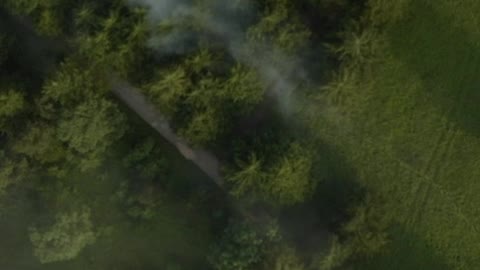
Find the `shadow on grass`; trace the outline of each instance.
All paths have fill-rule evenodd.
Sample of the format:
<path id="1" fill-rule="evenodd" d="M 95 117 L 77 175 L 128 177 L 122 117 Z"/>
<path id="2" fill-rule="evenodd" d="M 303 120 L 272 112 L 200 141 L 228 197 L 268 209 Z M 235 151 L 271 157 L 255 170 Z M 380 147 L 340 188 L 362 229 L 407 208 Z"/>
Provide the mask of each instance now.
<path id="1" fill-rule="evenodd" d="M 435 252 L 434 248 L 430 245 L 420 236 L 400 227 L 394 227 L 390 233 L 391 237 L 390 242 L 382 253 L 357 264 L 355 269 L 382 270 L 386 269 L 393 270 L 417 269 L 428 270 L 447 270 L 451 269 L 440 255 Z"/>
<path id="2" fill-rule="evenodd" d="M 480 66 L 480 47 L 474 37 L 463 28 L 454 24 L 452 17 L 439 11 L 439 7 L 434 1 L 416 0 L 409 5 L 409 11 L 404 18 L 395 23 L 388 28 L 388 39 L 394 56 L 405 63 L 413 76 L 419 76 L 428 94 L 446 115 L 450 119 L 469 132 L 480 135 L 480 77 L 478 73 Z"/>
<path id="3" fill-rule="evenodd" d="M 330 237 L 341 229 L 344 223 L 351 219 L 351 210 L 365 198 L 366 191 L 356 180 L 356 176 L 354 171 L 347 163 L 345 158 L 335 149 L 329 145 L 321 143 L 316 151 L 318 155 L 315 159 L 313 177 L 319 181 L 316 191 L 312 199 L 306 203 L 288 208 L 283 211 L 280 216 L 281 223 L 285 234 L 302 252 L 302 254 L 317 254 L 327 249 L 329 246 Z"/>

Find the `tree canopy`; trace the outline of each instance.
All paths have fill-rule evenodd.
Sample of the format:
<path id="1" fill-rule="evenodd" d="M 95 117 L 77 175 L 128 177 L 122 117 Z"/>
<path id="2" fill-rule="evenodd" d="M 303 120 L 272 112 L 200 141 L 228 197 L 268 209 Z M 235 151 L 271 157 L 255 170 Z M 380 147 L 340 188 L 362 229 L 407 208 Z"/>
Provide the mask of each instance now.
<path id="1" fill-rule="evenodd" d="M 122 269 L 313 270 L 312 257 L 321 248 L 304 247 L 303 223 L 315 223 L 314 229 L 339 235 L 329 253 L 322 251 L 322 265 L 336 267 L 377 252 L 387 244 L 387 227 L 370 201 L 359 207 L 337 206 L 337 200 L 325 195 L 331 183 L 344 176 L 332 161 L 337 158 L 312 128 L 311 116 L 304 113 L 316 106 L 316 96 L 326 88 L 317 82 L 328 77 L 327 71 L 342 61 L 361 56 L 336 50 L 340 55 L 326 55 L 325 42 L 339 42 L 338 29 L 332 26 L 330 14 L 346 14 L 351 1 L 311 0 L 298 1 L 276 0 L 225 1 L 215 0 L 117 0 L 111 1 L 5 0 L 0 5 L 0 209 L 5 211 L 5 223 L 0 214 L 0 237 L 15 250 L 13 260 L 0 258 L 0 268 L 23 270 L 20 262 L 25 258 L 27 267 L 55 267 L 67 269 Z M 217 185 L 171 146 L 172 141 L 207 153 L 217 160 L 226 185 Z M 158 122 L 146 123 L 130 104 L 145 99 L 147 114 L 164 116 L 169 125 L 158 119 L 178 141 L 157 133 Z M 329 221 L 313 222 L 331 203 L 344 219 L 331 230 Z M 311 208 L 312 217 L 303 216 L 290 224 L 291 211 L 300 213 Z M 123 86 L 135 92 L 129 100 L 118 98 Z M 30 257 L 22 253 L 25 245 L 34 249 Z M 7 252 L 0 242 L 0 254 Z"/>

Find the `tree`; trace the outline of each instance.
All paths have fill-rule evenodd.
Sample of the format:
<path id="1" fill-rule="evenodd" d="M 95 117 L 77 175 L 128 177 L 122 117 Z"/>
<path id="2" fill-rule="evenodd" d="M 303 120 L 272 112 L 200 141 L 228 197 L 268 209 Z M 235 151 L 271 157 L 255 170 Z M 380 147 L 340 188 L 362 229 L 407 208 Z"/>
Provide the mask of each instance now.
<path id="1" fill-rule="evenodd" d="M 173 69 L 162 72 L 159 76 L 159 79 L 151 84 L 148 88 L 148 93 L 152 98 L 154 103 L 160 107 L 162 112 L 166 114 L 170 118 L 174 117 L 176 113 L 178 113 L 180 105 L 189 90 L 191 83 L 189 79 L 185 70 L 181 66 Z"/>
<path id="2" fill-rule="evenodd" d="M 34 253 L 41 263 L 47 263 L 70 260 L 76 257 L 86 246 L 95 243 L 96 235 L 93 229 L 93 225 L 90 219 L 90 211 L 87 207 L 83 209 L 69 213 L 58 214 L 53 225 L 48 228 L 40 229 L 34 227 L 30 229 L 30 239 L 34 248 Z"/>
<path id="3" fill-rule="evenodd" d="M 384 207 L 375 200 L 369 195 L 363 204 L 355 208 L 353 218 L 343 227 L 343 233 L 349 238 L 349 244 L 352 248 L 352 252 L 357 256 L 371 256 L 381 251 L 389 242 L 387 231 L 389 227 L 389 223 L 384 212 Z"/>
<path id="4" fill-rule="evenodd" d="M 11 117 L 23 110 L 25 106 L 25 100 L 23 94 L 17 91 L 11 89 L 0 93 L 0 104 L 3 104 L 0 108 L 0 117 L 2 118 Z"/>
<path id="5" fill-rule="evenodd" d="M 99 98 L 109 91 L 109 86 L 105 79 L 105 73 L 101 70 L 96 68 L 96 62 L 90 62 L 88 67 L 86 67 L 76 59 L 70 59 L 66 60 L 59 68 L 52 78 L 45 83 L 42 90 L 41 106 L 45 107 L 49 106 L 59 110 L 66 108 L 70 108 L 89 98 L 91 99 L 95 99 Z M 58 112 L 52 112 L 52 118 L 57 118 Z M 92 49 L 91 53 L 93 54 L 97 52 Z M 100 61 L 101 57 L 96 60 Z"/>
<path id="6" fill-rule="evenodd" d="M 376 255 L 384 250 L 389 242 L 388 230 L 390 225 L 386 214 L 384 205 L 381 200 L 375 198 L 369 193 L 364 202 L 360 205 L 354 208 L 352 212 L 352 218 L 342 226 L 338 234 L 338 237 L 334 238 L 329 251 L 318 260 L 318 266 L 322 269 L 328 270 L 349 269 L 357 259 L 369 258 Z"/>
<path id="7" fill-rule="evenodd" d="M 213 248 L 209 260 L 215 270 L 249 270 L 260 264 L 266 257 L 269 248 L 280 240 L 279 230 L 278 225 L 274 222 L 268 222 L 264 224 L 259 224 L 235 221 L 230 223 L 223 233 L 222 237 L 217 244 Z"/>
<path id="8" fill-rule="evenodd" d="M 78 164 L 79 168 L 83 171 L 94 168 L 100 165 L 109 146 L 122 137 L 126 129 L 125 118 L 114 103 L 102 98 L 100 99 L 91 99 L 79 105 L 71 112 L 65 112 L 59 123 L 57 133 L 59 139 L 66 144 L 73 154 L 74 159 L 73 162 Z"/>
<path id="9" fill-rule="evenodd" d="M 50 164 L 60 161 L 65 157 L 65 150 L 62 144 L 56 137 L 55 128 L 43 123 L 29 123 L 28 128 L 24 134 L 13 144 L 13 149 L 16 153 L 25 155 L 27 157 L 43 165 Z"/>
<path id="10" fill-rule="evenodd" d="M 63 21 L 62 14 L 62 13 L 52 7 L 49 7 L 44 9 L 40 12 L 38 24 L 38 29 L 41 34 L 48 36 L 60 36 L 63 31 L 62 26 L 63 28 L 62 19 Z"/>
<path id="11" fill-rule="evenodd" d="M 268 192 L 271 199 L 281 205 L 289 205 L 303 202 L 308 196 L 314 192 L 316 184 L 311 177 L 312 161 L 312 155 L 308 150 L 297 143 L 292 143 L 283 158 L 273 168 L 270 176 L 265 188 Z"/>
<path id="12" fill-rule="evenodd" d="M 25 159 L 19 158 L 15 159 L 8 156 L 4 150 L 0 150 L 0 199 L 9 186 L 20 183 L 20 182 L 27 174 L 30 168 L 29 164 Z"/>
<path id="13" fill-rule="evenodd" d="M 146 138 L 140 138 L 140 142 L 135 144 L 131 149 L 127 155 L 123 160 L 124 165 L 129 169 L 133 169 L 137 172 L 139 172 L 141 176 L 147 179 L 151 180 L 158 176 L 162 175 L 163 176 L 167 170 L 168 166 L 168 161 L 164 156 L 161 148 L 156 144 L 154 139 L 150 137 Z"/>
<path id="14" fill-rule="evenodd" d="M 9 125 L 15 116 L 25 110 L 26 102 L 24 96 L 21 92 L 10 89 L 4 92 L 0 92 L 0 132 L 3 131 L 5 132 L 12 131 L 12 127 Z"/>
<path id="15" fill-rule="evenodd" d="M 311 178 L 312 155 L 306 148 L 297 143 L 291 143 L 286 150 L 286 152 L 277 159 L 267 163 L 253 155 L 247 162 L 237 161 L 239 168 L 227 179 L 233 184 L 232 191 L 235 196 L 256 195 L 274 205 L 280 206 L 296 204 L 302 202 L 312 194 L 316 186 L 315 180 Z"/>
<path id="16" fill-rule="evenodd" d="M 263 101 L 265 94 L 265 87 L 258 73 L 254 69 L 241 65 L 235 65 L 231 70 L 228 78 L 225 83 L 224 90 L 229 99 L 234 106 L 233 111 L 237 113 L 246 114 L 250 113 L 255 107 Z"/>
<path id="17" fill-rule="evenodd" d="M 313 265 L 316 269 L 327 270 L 333 270 L 344 269 L 348 261 L 352 255 L 352 251 L 350 246 L 340 243 L 339 238 L 334 238 L 328 251 L 327 254 L 321 254 L 321 256 L 316 257 L 314 261 Z"/>
<path id="18" fill-rule="evenodd" d="M 62 1 L 54 0 L 31 1 L 27 0 L 6 0 L 6 6 L 15 13 L 28 16 L 33 19 L 36 30 L 42 34 L 48 36 L 58 36 L 63 33 L 64 27 L 66 26 L 64 15 L 67 9 L 72 7 L 71 3 L 67 3 Z"/>
<path id="19" fill-rule="evenodd" d="M 294 55 L 298 53 L 307 46 L 311 34 L 309 30 L 300 20 L 300 15 L 296 13 L 292 2 L 287 0 L 267 0 L 266 3 L 267 7 L 266 12 L 258 23 L 250 28 L 247 34 L 249 41 L 255 47 L 259 46 L 262 51 L 265 46 L 271 45 L 274 50 L 278 50 L 287 55 Z"/>
<path id="20" fill-rule="evenodd" d="M 284 244 L 281 244 L 270 252 L 271 254 L 269 255 L 270 259 L 267 262 L 264 267 L 265 270 L 305 270 L 306 268 L 300 257 L 298 255 L 295 249 Z"/>
<path id="21" fill-rule="evenodd" d="M 260 160 L 253 154 L 247 162 L 238 161 L 240 169 L 231 176 L 226 179 L 233 184 L 232 191 L 231 191 L 234 196 L 239 197 L 244 196 L 248 194 L 252 195 L 259 191 L 259 186 L 264 180 L 265 182 L 266 175 L 263 169 L 262 161 Z"/>

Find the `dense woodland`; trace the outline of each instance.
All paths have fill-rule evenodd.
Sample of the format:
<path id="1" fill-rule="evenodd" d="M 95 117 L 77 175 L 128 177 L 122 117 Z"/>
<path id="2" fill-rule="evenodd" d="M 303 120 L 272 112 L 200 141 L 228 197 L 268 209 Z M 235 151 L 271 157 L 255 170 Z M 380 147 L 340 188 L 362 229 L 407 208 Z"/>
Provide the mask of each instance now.
<path id="1" fill-rule="evenodd" d="M 468 254 L 457 255 L 433 235 L 418 253 L 427 254 L 432 247 L 438 250 L 420 260 L 408 247 L 396 245 L 411 234 L 399 219 L 403 210 L 396 204 L 403 196 L 401 172 L 389 177 L 383 170 L 398 171 L 383 153 L 402 144 L 392 134 L 385 143 L 375 128 L 396 129 L 389 126 L 394 109 L 373 111 L 380 102 L 396 105 L 386 97 L 370 98 L 375 88 L 391 89 L 392 81 L 376 87 L 375 75 L 389 69 L 387 64 L 408 53 L 389 44 L 392 30 L 420 10 L 431 9 L 426 0 L 416 6 L 404 0 L 389 4 L 380 0 L 255 0 L 247 1 L 197 0 L 113 0 L 109 1 L 5 0 L 0 3 L 0 269 L 154 269 L 271 270 L 398 269 L 473 269 L 480 264 Z M 193 146 L 211 151 L 221 163 L 221 171 L 225 185 L 218 186 L 111 92 L 120 83 L 136 87 L 167 118 L 175 132 Z M 449 267 L 439 265 L 433 257 L 448 253 Z M 407 145 L 398 157 L 409 166 L 410 158 Z M 442 76 L 444 71 L 433 68 L 422 76 Z M 419 60 L 405 56 L 407 63 L 417 64 Z M 408 108 L 399 106 L 397 117 Z M 392 67 L 391 75 L 403 74 Z M 378 123 L 363 120 L 379 118 Z M 397 83 L 406 81 L 399 75 Z"/>

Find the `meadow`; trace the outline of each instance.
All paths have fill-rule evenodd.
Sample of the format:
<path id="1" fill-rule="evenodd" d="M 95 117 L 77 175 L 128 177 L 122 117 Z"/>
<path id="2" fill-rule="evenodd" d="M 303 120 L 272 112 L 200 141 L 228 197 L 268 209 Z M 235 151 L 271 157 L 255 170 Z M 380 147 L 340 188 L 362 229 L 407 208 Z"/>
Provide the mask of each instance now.
<path id="1" fill-rule="evenodd" d="M 314 115 L 315 129 L 325 141 L 333 145 L 347 158 L 347 162 L 353 169 L 360 185 L 381 197 L 385 220 L 391 225 L 389 243 L 378 255 L 364 259 L 354 269 L 477 269 L 480 264 L 480 207 L 480 163 L 480 77 L 478 73 L 480 64 L 480 1 L 419 0 L 389 1 L 371 0 L 367 12 L 357 26 L 345 34 L 345 44 L 336 51 L 343 58 L 342 67 L 328 86 L 316 98 L 323 101 L 311 105 L 311 111 L 324 113 Z"/>

